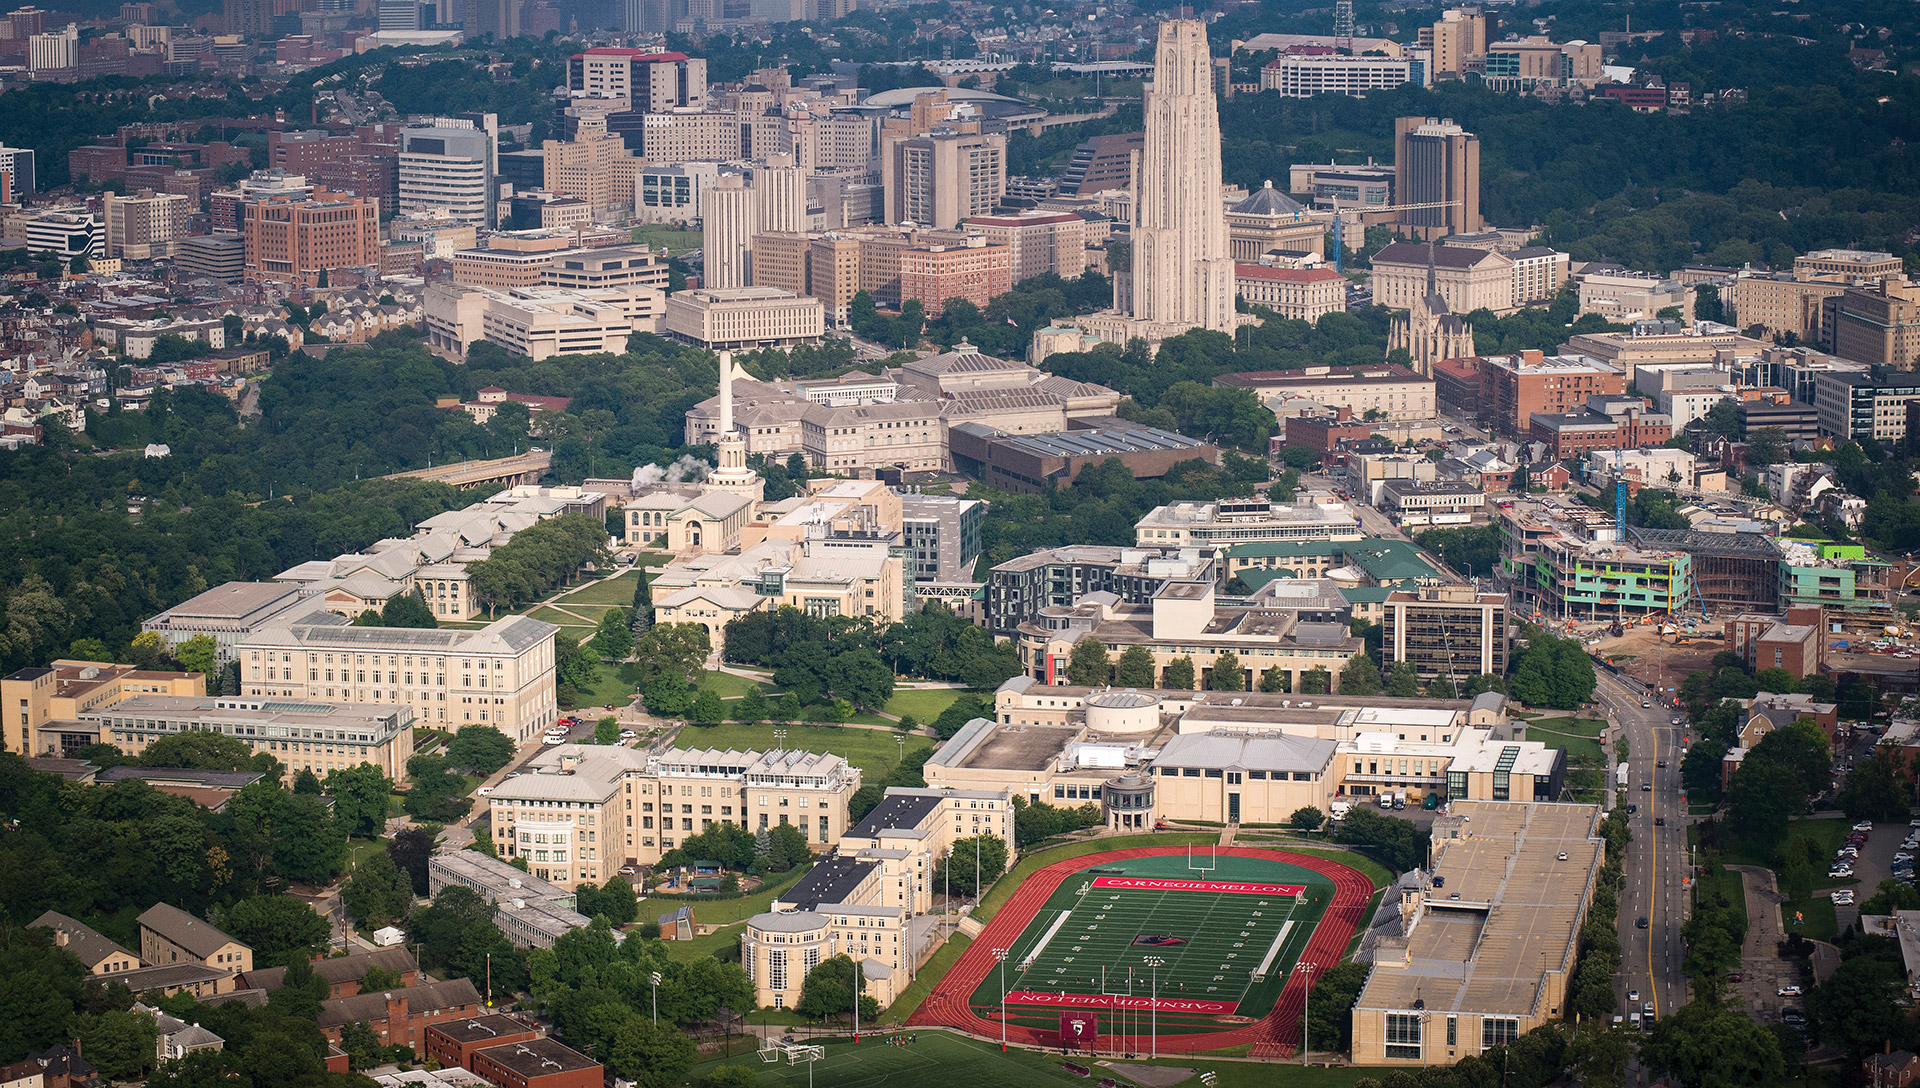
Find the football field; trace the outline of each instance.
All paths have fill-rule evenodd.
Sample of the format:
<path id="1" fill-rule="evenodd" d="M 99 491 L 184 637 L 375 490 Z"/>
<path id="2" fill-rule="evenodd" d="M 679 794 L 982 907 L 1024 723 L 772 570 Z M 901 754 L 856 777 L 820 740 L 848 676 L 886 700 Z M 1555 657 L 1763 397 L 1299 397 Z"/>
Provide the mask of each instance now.
<path id="1" fill-rule="evenodd" d="M 1239 1026 L 1268 1012 L 1334 891 L 1333 883 L 1319 873 L 1277 861 L 1239 857 L 1212 857 L 1203 847 L 1191 858 L 1184 855 L 1135 858 L 1103 864 L 1096 859 L 1063 881 L 972 995 L 971 1003 L 981 1017 L 998 1019 L 1003 991 L 1009 1021 L 1039 1028 L 1058 1021 L 1061 1013 L 1082 1009 L 1113 1025 L 1101 1030 L 1129 1030 L 1135 1017 L 1156 1017 L 1164 1029 L 1188 1032 Z"/>

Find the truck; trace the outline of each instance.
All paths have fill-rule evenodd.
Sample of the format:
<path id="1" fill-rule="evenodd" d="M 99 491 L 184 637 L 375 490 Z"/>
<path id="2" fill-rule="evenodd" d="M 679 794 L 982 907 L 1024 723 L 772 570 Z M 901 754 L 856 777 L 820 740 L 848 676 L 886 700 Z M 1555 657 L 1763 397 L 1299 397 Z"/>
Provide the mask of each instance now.
<path id="1" fill-rule="evenodd" d="M 1404 789 L 1397 789 L 1393 791 L 1392 800 L 1392 809 L 1401 810 L 1405 809 L 1407 801 L 1407 791 Z"/>
<path id="2" fill-rule="evenodd" d="M 1616 786 L 1620 789 L 1625 789 L 1629 783 L 1629 765 L 1623 762 L 1617 765 L 1616 774 Z"/>
<path id="3" fill-rule="evenodd" d="M 1378 804 L 1381 809 L 1391 809 L 1393 806 L 1393 796 L 1391 791 L 1382 789 L 1378 795 Z"/>
<path id="4" fill-rule="evenodd" d="M 1345 818 L 1351 808 L 1351 803 L 1343 800 L 1335 800 L 1330 803 L 1330 819 L 1336 822 Z"/>

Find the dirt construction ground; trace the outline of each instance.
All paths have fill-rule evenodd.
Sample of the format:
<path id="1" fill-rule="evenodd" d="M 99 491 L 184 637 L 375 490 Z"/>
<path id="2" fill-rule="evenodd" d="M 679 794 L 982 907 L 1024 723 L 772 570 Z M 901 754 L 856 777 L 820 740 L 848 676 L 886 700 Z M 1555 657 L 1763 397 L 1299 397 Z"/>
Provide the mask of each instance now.
<path id="1" fill-rule="evenodd" d="M 1622 637 L 1616 638 L 1603 634 L 1592 650 L 1601 659 L 1614 661 L 1626 673 L 1653 687 L 1668 689 L 1676 688 L 1690 670 L 1708 670 L 1713 656 L 1725 647 L 1719 636 L 1693 638 L 1677 646 L 1675 636 L 1661 636 L 1656 626 L 1630 628 Z"/>

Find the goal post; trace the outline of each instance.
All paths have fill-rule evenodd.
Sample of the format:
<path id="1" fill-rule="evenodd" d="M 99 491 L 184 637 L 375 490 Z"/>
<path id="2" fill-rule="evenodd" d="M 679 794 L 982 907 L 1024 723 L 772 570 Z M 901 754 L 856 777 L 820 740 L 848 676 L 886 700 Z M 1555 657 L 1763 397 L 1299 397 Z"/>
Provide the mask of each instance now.
<path id="1" fill-rule="evenodd" d="M 1204 858 L 1196 856 L 1193 851 L 1193 844 L 1188 844 L 1187 866 L 1189 871 L 1206 873 L 1210 873 L 1217 868 L 1217 845 L 1210 845 L 1208 853 Z"/>

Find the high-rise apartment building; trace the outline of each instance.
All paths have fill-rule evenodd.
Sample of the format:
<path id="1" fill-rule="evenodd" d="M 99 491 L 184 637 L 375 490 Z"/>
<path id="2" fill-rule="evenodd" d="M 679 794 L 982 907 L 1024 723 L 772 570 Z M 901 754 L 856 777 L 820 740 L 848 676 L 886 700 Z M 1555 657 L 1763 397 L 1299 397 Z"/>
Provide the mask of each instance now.
<path id="1" fill-rule="evenodd" d="M 267 280 L 318 286 L 323 275 L 341 268 L 379 268 L 381 264 L 377 204 L 374 200 L 321 191 L 308 198 L 278 197 L 242 203 L 240 228 L 246 245 L 246 277 L 250 280 Z"/>
<path id="2" fill-rule="evenodd" d="M 1823 325 L 1831 331 L 1834 355 L 1862 362 L 1884 364 L 1904 369 L 1920 363 L 1920 283 L 1894 273 L 1869 286 L 1851 287 L 1834 297 L 1823 300 Z"/>
<path id="3" fill-rule="evenodd" d="M 751 258 L 752 240 L 757 231 L 758 207 L 755 194 L 739 174 L 724 174 L 706 194 L 704 207 L 702 250 L 704 261 L 704 285 L 710 288 L 727 289 L 751 285 Z"/>
<path id="4" fill-rule="evenodd" d="M 497 121 L 493 113 L 436 119 L 430 125 L 407 128 L 400 133 L 398 210 L 404 212 L 427 212 L 435 216 L 475 222 L 485 226 L 495 225 Z"/>
<path id="5" fill-rule="evenodd" d="M 1010 276 L 1014 284 L 1049 272 L 1070 280 L 1079 277 L 1086 269 L 1091 222 L 1076 213 L 1025 212 L 1013 215 L 972 217 L 966 223 L 967 232 L 982 235 L 990 245 L 1005 246 L 1010 252 Z"/>
<path id="6" fill-rule="evenodd" d="M 549 192 L 585 201 L 596 216 L 631 207 L 635 192 L 635 181 L 644 163 L 619 138 L 608 134 L 605 117 L 588 117 L 582 119 L 573 139 L 568 141 L 546 140 L 543 145 L 544 188 Z"/>
<path id="7" fill-rule="evenodd" d="M 808 228 L 807 172 L 791 154 L 769 155 L 762 166 L 754 167 L 752 185 L 756 197 L 757 231 L 800 231 Z"/>
<path id="8" fill-rule="evenodd" d="M 676 109 L 704 109 L 707 104 L 707 61 L 677 52 L 653 52 L 637 49 L 598 47 L 570 56 L 568 64 L 568 91 L 573 97 L 626 99 L 630 110 L 641 113 L 660 112 Z"/>
<path id="9" fill-rule="evenodd" d="M 1419 29 L 1418 45 L 1431 49 L 1433 79 L 1461 79 L 1468 68 L 1469 61 L 1483 57 L 1488 49 L 1488 32 L 1487 17 L 1476 7 L 1464 7 L 1444 10 L 1441 20 Z"/>
<path id="10" fill-rule="evenodd" d="M 186 196 L 154 193 L 150 190 L 142 190 L 132 197 L 120 197 L 109 191 L 103 194 L 107 257 L 140 260 L 170 256 L 174 242 L 186 236 L 190 202 Z"/>
<path id="11" fill-rule="evenodd" d="M 28 67 L 36 72 L 77 67 L 79 46 L 78 29 L 70 23 L 64 30 L 33 34 L 28 39 Z"/>
<path id="12" fill-rule="evenodd" d="M 1131 240 L 1133 247 L 1130 306 L 1120 307 L 1136 319 L 1164 325 L 1223 330 L 1234 327 L 1234 272 L 1223 205 L 1219 198 L 1222 173 L 1218 114 L 1204 22 L 1172 19 L 1160 25 L 1153 80 L 1145 92 L 1145 139 L 1134 187 Z"/>
<path id="13" fill-rule="evenodd" d="M 1479 139 L 1449 119 L 1405 117 L 1395 119 L 1395 199 L 1402 204 L 1445 204 L 1449 206 L 1402 211 L 1400 223 L 1418 237 L 1433 240 L 1449 235 L 1475 233 L 1481 229 L 1479 202 L 1480 178 Z"/>
<path id="14" fill-rule="evenodd" d="M 990 213 L 999 202 L 1006 188 L 1006 136 L 1002 133 L 973 133 L 940 129 L 905 138 L 883 138 L 882 173 L 888 224 L 910 223 L 936 229 L 951 229 L 970 216 Z"/>

